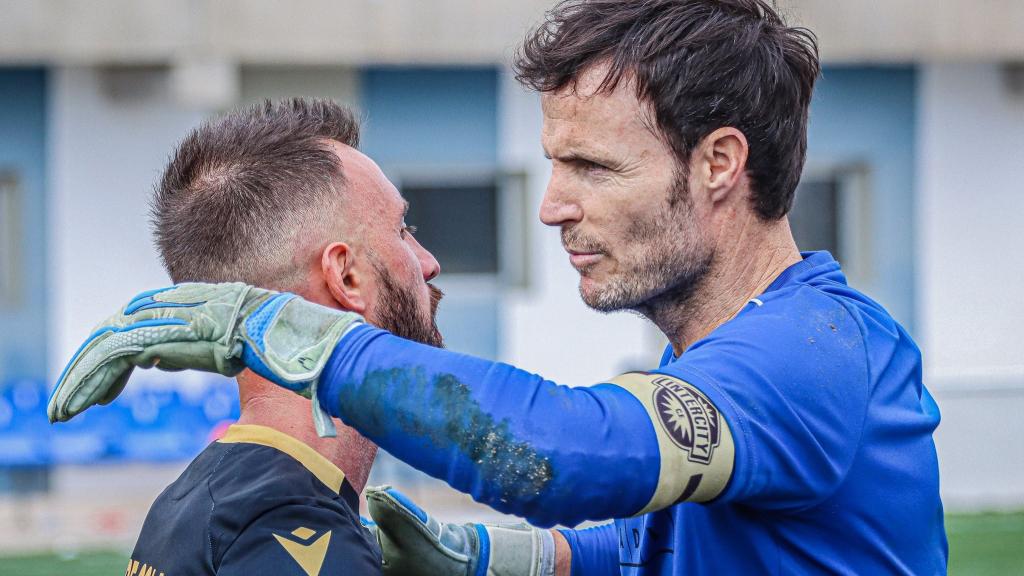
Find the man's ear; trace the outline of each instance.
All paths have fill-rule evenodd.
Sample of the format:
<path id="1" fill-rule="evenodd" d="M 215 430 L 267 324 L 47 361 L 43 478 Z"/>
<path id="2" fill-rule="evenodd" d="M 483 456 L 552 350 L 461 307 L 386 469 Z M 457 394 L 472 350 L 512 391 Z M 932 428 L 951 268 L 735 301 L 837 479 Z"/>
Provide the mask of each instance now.
<path id="1" fill-rule="evenodd" d="M 335 242 L 326 246 L 322 251 L 321 268 L 326 286 L 331 296 L 341 308 L 364 315 L 368 305 L 366 261 L 360 262 L 351 246 L 342 242 Z"/>
<path id="2" fill-rule="evenodd" d="M 746 137 L 740 130 L 730 127 L 724 127 L 716 130 L 701 140 L 695 152 L 691 166 L 697 179 L 696 183 L 705 194 L 710 204 L 717 204 L 728 198 L 745 176 L 749 149 Z"/>

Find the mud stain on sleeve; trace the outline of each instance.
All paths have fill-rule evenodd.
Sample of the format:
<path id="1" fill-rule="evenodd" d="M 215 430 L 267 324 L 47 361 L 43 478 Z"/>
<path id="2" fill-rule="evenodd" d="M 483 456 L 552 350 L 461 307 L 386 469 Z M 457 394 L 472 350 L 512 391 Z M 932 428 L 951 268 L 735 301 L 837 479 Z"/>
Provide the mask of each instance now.
<path id="1" fill-rule="evenodd" d="M 496 421 L 492 415 L 484 412 L 471 394 L 469 388 L 454 375 L 445 373 L 427 376 L 421 368 L 392 368 L 370 372 L 361 384 L 350 388 L 356 390 L 356 397 L 342 402 L 345 421 L 351 423 L 365 435 L 375 441 L 398 437 L 424 439 L 444 456 L 435 460 L 449 460 L 452 448 L 469 459 L 486 488 L 485 493 L 495 495 L 502 502 L 527 502 L 539 497 L 555 477 L 550 459 L 539 454 L 528 441 L 517 439 L 511 431 L 507 420 Z M 399 446 L 381 446 L 394 453 Z"/>

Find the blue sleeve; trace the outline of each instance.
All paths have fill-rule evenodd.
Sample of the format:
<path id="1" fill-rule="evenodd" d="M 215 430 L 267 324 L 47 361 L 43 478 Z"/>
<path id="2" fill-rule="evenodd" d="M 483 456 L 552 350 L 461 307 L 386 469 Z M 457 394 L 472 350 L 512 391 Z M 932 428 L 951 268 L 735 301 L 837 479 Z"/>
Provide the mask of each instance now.
<path id="1" fill-rule="evenodd" d="M 354 328 L 338 345 L 322 375 L 318 387 L 318 398 L 327 410 L 395 456 L 497 510 L 527 518 L 532 524 L 546 528 L 558 524 L 573 526 L 585 520 L 602 520 L 633 515 L 643 508 L 653 495 L 659 476 L 659 449 L 652 422 L 641 404 L 629 392 L 611 384 L 582 388 L 566 387 L 505 364 L 488 361 L 404 340 L 367 325 Z"/>
<path id="2" fill-rule="evenodd" d="M 728 323 L 659 371 L 692 383 L 709 397 L 730 424 L 736 448 L 735 464 L 730 483 L 717 500 L 742 502 L 759 508 L 796 509 L 818 503 L 834 493 L 848 473 L 859 448 L 871 390 L 865 342 L 860 321 L 840 303 L 805 286 L 806 295 L 788 297 L 785 306 L 765 297 L 763 307 L 746 309 L 739 320 Z"/>
<path id="3" fill-rule="evenodd" d="M 572 552 L 571 571 L 571 576 L 620 576 L 618 549 L 619 550 L 617 529 L 614 524 L 605 524 L 581 530 L 558 530 L 566 539 Z"/>

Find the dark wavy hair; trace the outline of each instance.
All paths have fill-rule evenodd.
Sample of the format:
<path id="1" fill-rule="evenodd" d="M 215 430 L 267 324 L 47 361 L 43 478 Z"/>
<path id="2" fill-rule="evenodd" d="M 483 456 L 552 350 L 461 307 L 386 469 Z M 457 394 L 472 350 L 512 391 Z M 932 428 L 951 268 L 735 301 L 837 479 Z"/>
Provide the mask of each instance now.
<path id="1" fill-rule="evenodd" d="M 708 134 L 726 125 L 742 131 L 750 144 L 746 171 L 752 182 L 752 202 L 758 216 L 767 221 L 781 218 L 790 211 L 805 159 L 808 110 L 813 88 L 820 71 L 816 37 L 808 29 L 788 27 L 773 5 L 763 0 L 564 0 L 547 13 L 544 22 L 530 33 L 516 55 L 514 65 L 518 81 L 536 91 L 551 92 L 574 87 L 581 74 L 595 64 L 608 64 L 608 71 L 600 89 L 611 91 L 624 79 L 634 82 L 639 100 L 649 105 L 661 133 L 673 150 L 684 175 L 693 149 Z"/>

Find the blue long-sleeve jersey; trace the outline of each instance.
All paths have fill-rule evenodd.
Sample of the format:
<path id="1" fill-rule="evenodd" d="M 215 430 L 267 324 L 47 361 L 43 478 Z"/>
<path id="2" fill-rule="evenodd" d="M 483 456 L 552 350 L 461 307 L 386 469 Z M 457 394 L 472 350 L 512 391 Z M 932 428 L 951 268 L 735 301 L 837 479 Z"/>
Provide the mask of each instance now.
<path id="1" fill-rule="evenodd" d="M 396 456 L 498 510 L 524 516 L 538 526 L 574 525 L 584 520 L 617 519 L 616 524 L 573 539 L 576 574 L 589 557 L 588 574 L 635 574 L 944 573 L 947 555 L 933 435 L 939 413 L 921 382 L 920 352 L 905 331 L 879 305 L 848 286 L 836 262 L 826 253 L 811 253 L 791 267 L 736 316 L 674 358 L 668 349 L 659 369 L 620 376 L 595 386 L 573 389 L 506 365 L 408 342 L 366 325 L 350 332 L 337 347 L 319 383 L 319 399 L 328 410 Z"/>

